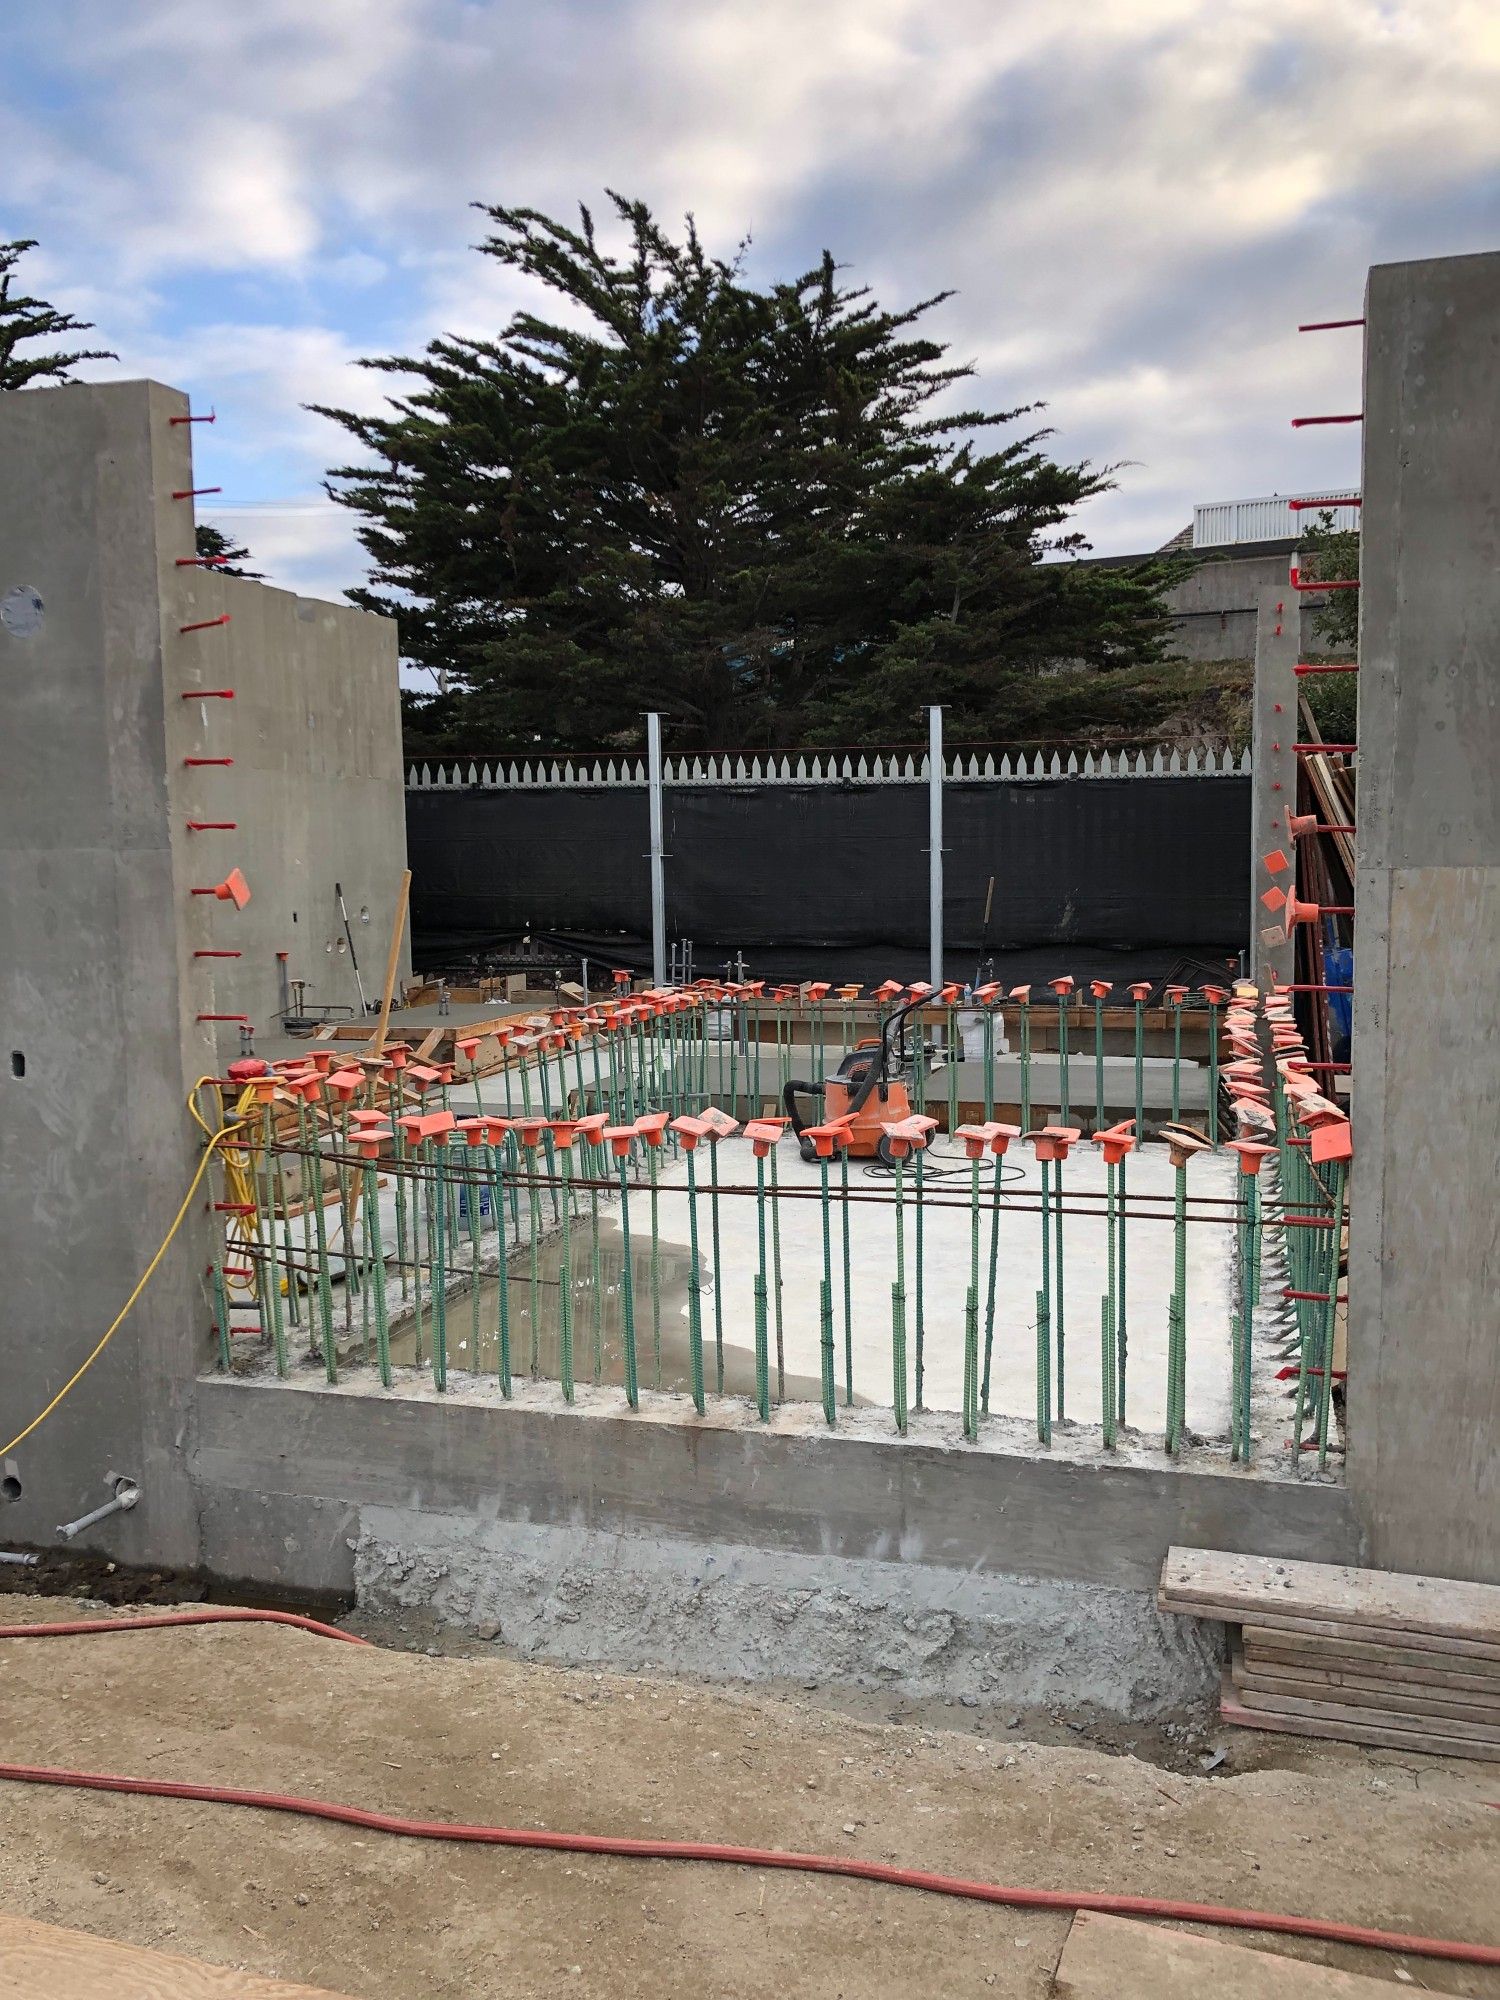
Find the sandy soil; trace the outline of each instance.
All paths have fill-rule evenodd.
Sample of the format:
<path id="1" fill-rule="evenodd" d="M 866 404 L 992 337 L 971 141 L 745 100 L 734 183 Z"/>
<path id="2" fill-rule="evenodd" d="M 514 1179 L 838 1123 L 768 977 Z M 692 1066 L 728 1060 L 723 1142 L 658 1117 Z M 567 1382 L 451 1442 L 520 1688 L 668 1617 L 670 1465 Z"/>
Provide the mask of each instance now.
<path id="1" fill-rule="evenodd" d="M 1093 1747 L 1053 1747 L 833 1710 L 809 1694 L 742 1694 L 474 1656 L 342 1647 L 286 1629 L 243 1627 L 0 1644 L 0 1737 L 4 1758 L 296 1791 L 434 1817 L 682 1836 L 858 1853 L 1017 1883 L 1194 1897 L 1494 1942 L 1500 1863 L 1500 1774 L 1493 1768 L 1224 1734 L 1229 1757 L 1214 1776 L 1186 1775 Z M 365 2000 L 570 1994 L 603 1996 L 1045 1994 L 1069 1918 L 956 1903 L 873 1886 L 718 1867 L 582 1859 L 434 1846 L 218 1806 L 58 1792 L 0 1784 L 0 1907 L 47 1921 L 333 1988 Z M 1277 1941 L 1275 1946 L 1440 1991 L 1500 1997 L 1500 1974 Z M 0 1622 L 79 1615 L 68 1600 L 0 1597 Z"/>

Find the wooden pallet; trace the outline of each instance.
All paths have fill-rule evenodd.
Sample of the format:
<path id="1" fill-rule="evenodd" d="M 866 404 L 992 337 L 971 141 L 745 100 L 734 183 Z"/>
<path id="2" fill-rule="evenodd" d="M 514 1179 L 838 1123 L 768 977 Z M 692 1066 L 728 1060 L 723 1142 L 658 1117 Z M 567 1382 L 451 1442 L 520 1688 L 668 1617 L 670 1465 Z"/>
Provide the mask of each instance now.
<path id="1" fill-rule="evenodd" d="M 1174 1547 L 1164 1565 L 1157 1603 L 1164 1611 L 1219 1620 L 1238 1628 L 1224 1680 L 1220 1714 L 1241 1726 L 1500 1762 L 1500 1588 L 1449 1580 Z"/>

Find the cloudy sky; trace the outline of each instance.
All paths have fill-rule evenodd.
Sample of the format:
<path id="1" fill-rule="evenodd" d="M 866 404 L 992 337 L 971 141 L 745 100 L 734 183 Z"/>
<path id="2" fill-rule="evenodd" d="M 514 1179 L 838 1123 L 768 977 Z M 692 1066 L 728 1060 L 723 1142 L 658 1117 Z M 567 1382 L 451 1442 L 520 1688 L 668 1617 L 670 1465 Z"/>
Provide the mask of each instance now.
<path id="1" fill-rule="evenodd" d="M 515 278 L 474 254 L 476 199 L 566 212 L 612 185 L 670 216 L 691 209 L 714 249 L 752 236 L 751 271 L 778 277 L 811 264 L 825 245 L 892 305 L 951 286 L 934 328 L 980 370 L 979 395 L 992 407 L 1045 398 L 1059 456 L 1123 463 L 1117 493 L 1090 504 L 1078 522 L 1102 553 L 1154 547 L 1187 521 L 1194 501 L 1318 489 L 1357 472 L 1355 431 L 1291 431 L 1291 415 L 1359 407 L 1357 334 L 1296 335 L 1297 321 L 1357 314 L 1369 263 L 1500 247 L 1500 4 L 1492 0 L 525 0 L 11 0 L 0 13 L 0 236 L 36 236 L 31 285 L 95 322 L 126 370 L 179 384 L 219 421 L 196 432 L 200 481 L 225 488 L 221 524 L 247 539 L 276 583 L 331 595 L 360 578 L 360 553 L 343 516 L 319 497 L 319 477 L 343 443 L 304 403 L 369 403 L 381 385 L 351 365 L 359 354 L 412 350 L 436 331 L 493 332 L 521 297 Z"/>

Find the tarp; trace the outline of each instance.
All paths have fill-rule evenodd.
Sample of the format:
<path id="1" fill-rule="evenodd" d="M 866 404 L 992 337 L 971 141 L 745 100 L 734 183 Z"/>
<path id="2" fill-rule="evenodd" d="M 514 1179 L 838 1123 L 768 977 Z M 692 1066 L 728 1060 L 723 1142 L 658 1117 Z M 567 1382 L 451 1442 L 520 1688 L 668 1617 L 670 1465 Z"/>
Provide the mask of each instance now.
<path id="1" fill-rule="evenodd" d="M 944 916 L 948 974 L 970 978 L 981 955 L 994 955 L 998 967 L 1146 978 L 1182 962 L 1223 971 L 1249 935 L 1249 779 L 1216 776 L 951 783 L 945 793 Z M 668 937 L 693 940 L 700 975 L 743 953 L 755 976 L 881 978 L 925 969 L 928 920 L 927 793 L 922 785 L 674 786 L 664 795 Z M 407 794 L 414 951 L 420 965 L 456 964 L 523 934 L 637 965 L 650 935 L 647 793 L 641 788 L 412 791 Z M 995 884 L 987 933 L 983 917 L 990 878 Z"/>

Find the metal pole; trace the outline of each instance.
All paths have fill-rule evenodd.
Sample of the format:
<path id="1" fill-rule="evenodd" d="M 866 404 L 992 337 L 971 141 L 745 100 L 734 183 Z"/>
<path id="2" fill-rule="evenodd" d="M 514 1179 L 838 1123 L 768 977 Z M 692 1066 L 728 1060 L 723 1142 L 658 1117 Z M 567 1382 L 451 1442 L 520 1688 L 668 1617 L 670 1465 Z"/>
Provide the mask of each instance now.
<path id="1" fill-rule="evenodd" d="M 942 708 L 934 705 L 929 711 L 929 980 L 935 989 L 943 985 L 943 786 L 944 772 Z"/>
<path id="2" fill-rule="evenodd" d="M 667 966 L 663 823 L 663 782 L 660 713 L 650 712 L 647 718 L 652 935 L 653 986 L 661 988 L 667 984 Z"/>

